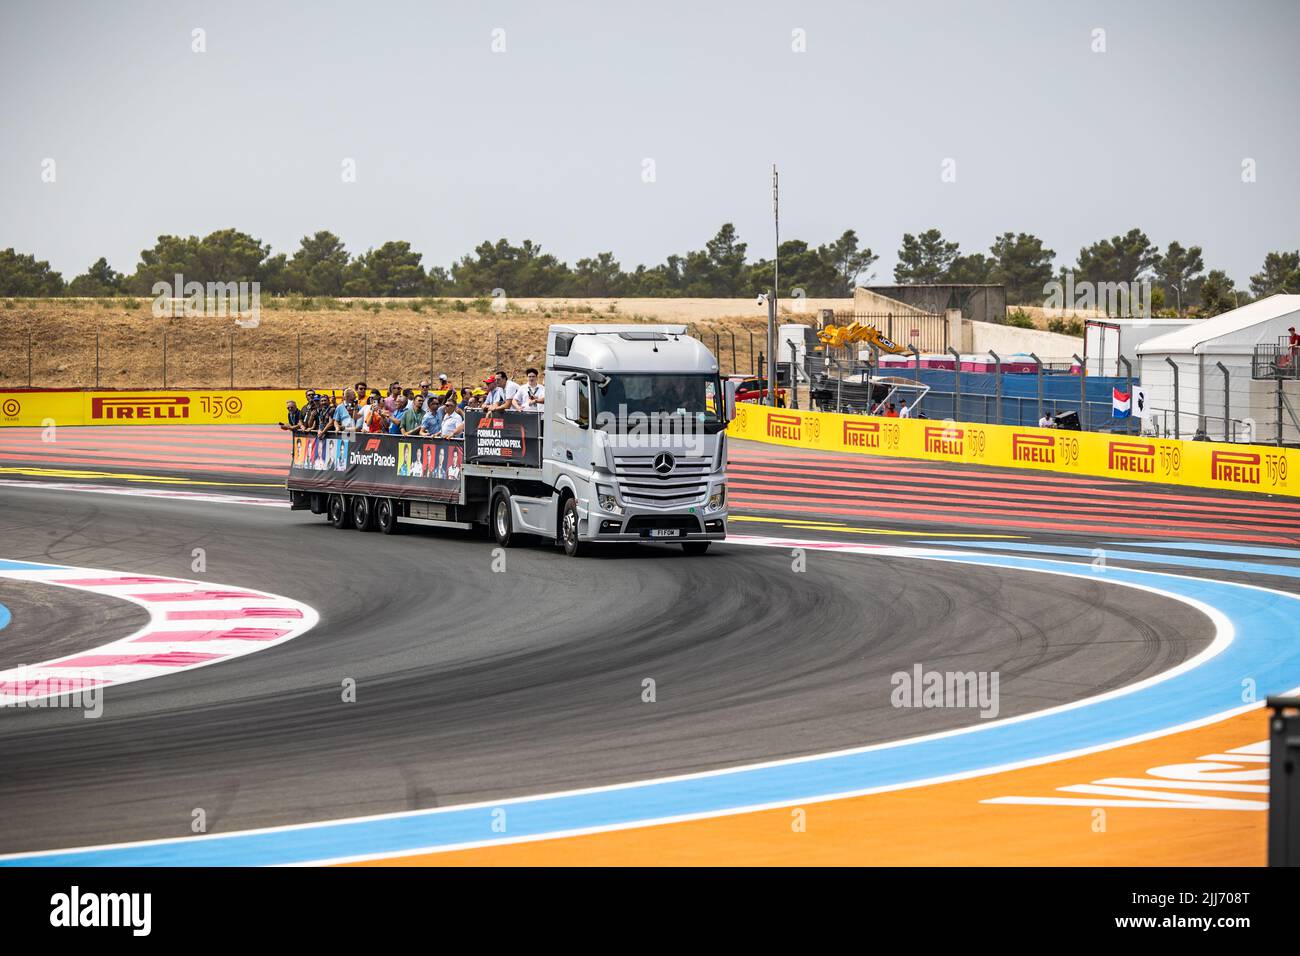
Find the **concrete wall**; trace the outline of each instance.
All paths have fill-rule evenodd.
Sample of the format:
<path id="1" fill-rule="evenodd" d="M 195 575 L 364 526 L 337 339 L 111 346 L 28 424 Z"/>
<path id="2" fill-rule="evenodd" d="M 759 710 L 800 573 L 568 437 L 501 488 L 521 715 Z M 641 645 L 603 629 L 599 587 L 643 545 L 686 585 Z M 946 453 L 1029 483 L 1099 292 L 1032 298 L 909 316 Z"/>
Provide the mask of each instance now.
<path id="1" fill-rule="evenodd" d="M 890 314 L 898 315 L 913 314 L 929 314 L 924 310 L 863 287 L 859 287 L 854 290 L 853 311 L 857 314 L 879 315 Z"/>
<path id="2" fill-rule="evenodd" d="M 1005 359 L 1016 353 L 1035 353 L 1045 362 L 1061 362 L 1070 361 L 1073 354 L 1077 353 L 1082 356 L 1083 339 L 1034 329 L 1024 329 L 1007 325 L 975 321 L 964 323 L 969 333 L 969 347 L 965 351 L 982 354 L 991 349 Z M 964 331 L 963 344 L 968 340 Z"/>
<path id="3" fill-rule="evenodd" d="M 926 312 L 943 313 L 949 309 L 958 308 L 967 320 L 1001 323 L 1006 319 L 1006 300 L 1005 287 L 1000 285 L 935 284 L 931 285 L 874 285 L 866 288 L 870 291 L 907 304 Z"/>

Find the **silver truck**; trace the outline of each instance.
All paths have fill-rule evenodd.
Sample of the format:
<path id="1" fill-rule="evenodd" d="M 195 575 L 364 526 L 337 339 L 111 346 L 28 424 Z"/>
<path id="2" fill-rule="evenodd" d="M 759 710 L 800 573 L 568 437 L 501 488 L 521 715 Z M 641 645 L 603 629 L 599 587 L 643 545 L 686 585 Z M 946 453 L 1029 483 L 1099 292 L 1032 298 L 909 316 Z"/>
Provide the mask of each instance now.
<path id="1" fill-rule="evenodd" d="M 552 325 L 548 334 L 544 397 L 539 410 L 484 413 L 467 410 L 463 440 L 359 433 L 320 437 L 296 434 L 288 481 L 292 508 L 327 515 L 333 525 L 392 533 L 401 521 L 460 528 L 484 527 L 502 547 L 536 539 L 560 544 L 568 555 L 582 555 L 600 543 L 639 541 L 678 543 L 687 554 L 701 554 L 726 535 L 726 425 L 734 413 L 735 385 L 721 380 L 717 359 L 681 325 Z"/>

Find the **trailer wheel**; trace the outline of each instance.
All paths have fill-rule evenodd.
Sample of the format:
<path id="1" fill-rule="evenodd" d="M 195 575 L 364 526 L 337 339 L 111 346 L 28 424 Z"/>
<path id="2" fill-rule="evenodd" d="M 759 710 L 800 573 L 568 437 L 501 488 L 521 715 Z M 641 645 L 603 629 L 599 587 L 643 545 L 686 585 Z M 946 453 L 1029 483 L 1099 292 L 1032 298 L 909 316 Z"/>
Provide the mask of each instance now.
<path id="1" fill-rule="evenodd" d="M 580 540 L 578 533 L 579 516 L 576 498 L 568 496 L 565 500 L 561 519 L 560 538 L 566 555 L 573 557 L 580 557 L 589 553 L 590 548 L 588 544 Z"/>
<path id="2" fill-rule="evenodd" d="M 382 534 L 393 534 L 397 529 L 398 521 L 396 507 L 392 499 L 388 498 L 378 498 L 374 507 L 374 518 L 376 526 Z"/>
<path id="3" fill-rule="evenodd" d="M 328 518 L 331 525 L 335 528 L 342 529 L 350 526 L 350 514 L 346 499 L 342 495 L 334 494 L 329 497 L 328 508 Z"/>
<path id="4" fill-rule="evenodd" d="M 509 491 L 501 488 L 494 496 L 491 510 L 490 527 L 493 539 L 497 544 L 503 547 L 510 547 L 521 543 L 521 536 L 514 533 Z"/>
<path id="5" fill-rule="evenodd" d="M 352 498 L 351 516 L 352 524 L 357 530 L 364 531 L 374 530 L 374 510 L 372 501 L 368 496 L 358 495 Z"/>
<path id="6" fill-rule="evenodd" d="M 710 541 L 685 541 L 680 544 L 685 554 L 695 556 L 702 555 L 707 552 L 711 543 Z"/>

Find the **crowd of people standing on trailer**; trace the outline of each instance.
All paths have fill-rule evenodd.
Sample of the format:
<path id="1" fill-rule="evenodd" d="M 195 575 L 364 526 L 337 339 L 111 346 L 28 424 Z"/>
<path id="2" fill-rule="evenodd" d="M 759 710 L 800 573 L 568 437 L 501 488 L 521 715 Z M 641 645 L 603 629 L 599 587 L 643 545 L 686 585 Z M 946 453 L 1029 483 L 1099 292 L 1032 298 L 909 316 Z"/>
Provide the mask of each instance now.
<path id="1" fill-rule="evenodd" d="M 408 436 L 463 438 L 467 410 L 499 411 L 506 410 L 541 412 L 544 408 L 544 388 L 536 368 L 527 368 L 524 384 L 513 382 L 505 370 L 499 370 L 479 386 L 458 389 L 449 384 L 446 374 L 439 375 L 436 387 L 428 380 L 422 380 L 417 389 L 391 382 L 384 394 L 361 381 L 341 390 L 341 395 L 307 389 L 302 407 L 294 400 L 286 401 L 286 420 L 279 425 L 284 430 L 324 436 L 331 433 L 383 433 Z"/>

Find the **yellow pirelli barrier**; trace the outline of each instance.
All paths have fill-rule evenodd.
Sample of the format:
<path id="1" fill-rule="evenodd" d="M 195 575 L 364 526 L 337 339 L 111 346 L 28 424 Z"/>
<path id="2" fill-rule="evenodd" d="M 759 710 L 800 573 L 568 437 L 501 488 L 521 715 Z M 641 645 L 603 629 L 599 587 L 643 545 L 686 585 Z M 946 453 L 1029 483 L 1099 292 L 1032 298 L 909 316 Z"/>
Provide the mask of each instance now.
<path id="1" fill-rule="evenodd" d="M 125 390 L 103 391 L 55 390 L 0 390 L 0 426 L 42 426 L 52 423 L 62 426 L 95 425 L 123 425 L 268 424 L 283 420 L 286 400 L 292 399 L 302 404 L 304 391 L 275 389 L 237 390 L 215 389 L 171 390 Z"/>
<path id="2" fill-rule="evenodd" d="M 1300 450 L 1266 446 L 1202 442 L 1012 426 L 858 416 L 774 408 L 741 402 L 727 432 L 733 437 L 806 448 L 904 458 L 1019 468 L 1034 471 L 1136 480 L 1208 488 L 1261 492 L 1300 497 L 1300 478 L 1290 479 L 1300 468 Z"/>

